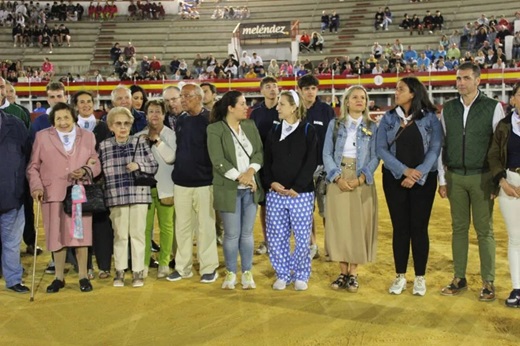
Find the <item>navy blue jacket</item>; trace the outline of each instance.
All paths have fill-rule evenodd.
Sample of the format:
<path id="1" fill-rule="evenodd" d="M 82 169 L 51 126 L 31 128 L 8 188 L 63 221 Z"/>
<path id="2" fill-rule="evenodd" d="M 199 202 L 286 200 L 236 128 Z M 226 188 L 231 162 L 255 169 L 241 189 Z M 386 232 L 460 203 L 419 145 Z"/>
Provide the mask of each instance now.
<path id="1" fill-rule="evenodd" d="M 323 159 L 322 155 L 324 144 L 329 122 L 333 119 L 335 119 L 335 113 L 332 107 L 327 104 L 323 102 L 317 97 L 315 102 L 307 111 L 305 120 L 315 128 L 317 137 L 318 147 L 318 165 L 323 165 Z"/>
<path id="2" fill-rule="evenodd" d="M 23 122 L 17 118 L 0 111 L 0 161 L 5 163 L 0 171 L 0 213 L 7 212 L 13 209 L 18 209 L 23 203 L 26 170 L 26 166 L 30 156 L 31 147 L 28 132 Z"/>
<path id="3" fill-rule="evenodd" d="M 36 133 L 47 128 L 51 127 L 51 125 L 48 114 L 44 113 L 35 118 L 33 122 L 31 123 L 30 128 L 30 136 L 31 144 L 35 139 Z"/>

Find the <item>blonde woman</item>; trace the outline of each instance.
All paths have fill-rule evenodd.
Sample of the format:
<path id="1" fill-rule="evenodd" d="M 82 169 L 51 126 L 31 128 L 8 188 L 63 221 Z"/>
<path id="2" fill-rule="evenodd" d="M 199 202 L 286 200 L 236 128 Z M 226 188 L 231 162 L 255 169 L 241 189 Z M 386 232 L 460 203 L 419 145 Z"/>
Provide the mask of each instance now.
<path id="1" fill-rule="evenodd" d="M 275 77 L 273 78 L 278 78 L 280 73 L 280 68 L 278 64 L 277 63 L 276 59 L 272 59 L 270 62 L 270 64 L 268 67 L 268 76 Z"/>
<path id="2" fill-rule="evenodd" d="M 326 247 L 331 260 L 339 262 L 341 274 L 330 286 L 334 289 L 346 289 L 350 292 L 357 293 L 359 286 L 357 278 L 358 266 L 375 260 L 377 240 L 377 197 L 373 179 L 374 173 L 379 163 L 379 159 L 376 154 L 375 140 L 376 124 L 369 120 L 368 95 L 363 86 L 353 86 L 345 91 L 341 103 L 341 114 L 338 119 L 329 123 L 324 143 L 323 156 L 324 167 L 327 174 L 327 179 L 330 183 L 327 188 L 325 217 L 327 221 L 325 225 Z"/>
<path id="3" fill-rule="evenodd" d="M 271 187 L 266 196 L 266 234 L 269 247 L 269 256 L 277 278 L 273 286 L 274 290 L 284 290 L 288 284 L 294 281 L 294 290 L 307 290 L 311 269 L 311 264 L 309 244 L 311 235 L 314 200 L 314 191 L 313 174 L 317 167 L 317 138 L 315 128 L 303 120 L 305 113 L 303 102 L 294 90 L 281 92 L 277 108 L 282 123 L 270 131 L 265 142 L 264 159 L 264 186 Z M 295 244 L 294 252 L 290 253 L 290 243 L 291 229 L 294 234 Z"/>

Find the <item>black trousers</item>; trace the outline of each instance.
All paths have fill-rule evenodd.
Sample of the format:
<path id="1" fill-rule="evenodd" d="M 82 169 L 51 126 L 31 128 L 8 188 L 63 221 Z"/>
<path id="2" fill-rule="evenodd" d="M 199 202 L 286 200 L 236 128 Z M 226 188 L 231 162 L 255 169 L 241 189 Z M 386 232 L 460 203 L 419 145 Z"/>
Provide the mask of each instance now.
<path id="1" fill-rule="evenodd" d="M 23 235 L 23 240 L 25 244 L 29 246 L 35 244 L 35 229 L 34 225 L 35 221 L 34 212 L 34 201 L 30 194 L 29 184 L 27 179 L 25 179 L 24 209 L 25 219 L 25 223 Z M 40 214 L 40 221 L 41 219 L 41 212 Z"/>
<path id="2" fill-rule="evenodd" d="M 113 238 L 114 236 L 110 218 L 109 217 L 109 211 L 101 213 L 97 213 L 93 215 L 92 232 L 93 230 L 93 246 L 89 247 L 88 266 L 89 269 L 93 269 L 92 256 L 95 255 L 99 270 L 110 271 L 113 251 Z"/>
<path id="3" fill-rule="evenodd" d="M 410 189 L 401 186 L 402 179 L 395 179 L 390 171 L 383 167 L 383 188 L 390 215 L 393 228 L 393 250 L 396 273 L 401 274 L 406 273 L 411 243 L 415 274 L 417 276 L 421 276 L 425 275 L 427 262 L 429 253 L 429 245 L 428 226 L 437 186 L 437 172 L 430 172 L 423 186 L 416 184 Z"/>

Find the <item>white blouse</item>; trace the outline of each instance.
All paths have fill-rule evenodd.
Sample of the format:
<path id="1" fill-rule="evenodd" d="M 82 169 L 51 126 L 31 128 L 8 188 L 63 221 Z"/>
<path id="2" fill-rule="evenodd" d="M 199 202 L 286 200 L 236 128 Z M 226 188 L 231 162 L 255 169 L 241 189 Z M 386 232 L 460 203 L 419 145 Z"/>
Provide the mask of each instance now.
<path id="1" fill-rule="evenodd" d="M 347 118 L 347 138 L 343 150 L 343 157 L 356 158 L 356 142 L 357 130 L 362 121 L 362 118 L 354 119 L 349 115 Z"/>
<path id="2" fill-rule="evenodd" d="M 253 147 L 250 141 L 247 137 L 244 132 L 239 125 L 239 129 L 238 133 L 233 129 L 230 130 L 233 131 L 232 137 L 235 149 L 236 160 L 237 164 L 237 168 L 232 168 L 223 175 L 227 178 L 234 181 L 238 178 L 241 173 L 245 173 L 249 168 L 253 168 L 257 173 L 260 168 L 260 165 L 255 163 L 251 164 L 249 158 L 253 152 Z M 247 189 L 251 187 L 239 184 L 238 189 Z"/>

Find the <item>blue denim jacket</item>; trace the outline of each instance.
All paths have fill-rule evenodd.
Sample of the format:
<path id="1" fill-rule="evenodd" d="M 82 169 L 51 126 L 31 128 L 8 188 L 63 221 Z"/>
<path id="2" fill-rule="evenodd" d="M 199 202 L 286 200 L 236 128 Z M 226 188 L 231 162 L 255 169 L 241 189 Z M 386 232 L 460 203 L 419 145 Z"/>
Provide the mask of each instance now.
<path id="1" fill-rule="evenodd" d="M 415 167 L 408 167 L 396 159 L 396 146 L 394 140 L 400 127 L 400 119 L 395 110 L 389 110 L 382 118 L 377 131 L 376 138 L 376 147 L 377 155 L 383 160 L 385 168 L 391 171 L 395 179 L 401 179 L 404 173 L 407 168 L 414 168 L 422 173 L 422 177 L 417 183 L 423 186 L 429 173 L 437 170 L 437 160 L 440 154 L 443 137 L 442 125 L 434 112 L 427 112 L 422 119 L 414 120 L 422 136 L 425 156 L 423 163 Z"/>
<path id="2" fill-rule="evenodd" d="M 379 159 L 376 154 L 375 138 L 377 127 L 375 123 L 369 121 L 368 125 L 363 122 L 357 127 L 356 142 L 356 175 L 359 177 L 362 172 L 366 178 L 366 184 L 373 184 L 373 176 L 376 169 L 379 164 Z M 333 182 L 337 177 L 341 175 L 341 164 L 344 146 L 347 139 L 347 128 L 344 121 L 340 122 L 335 146 L 333 142 L 333 135 L 334 129 L 337 119 L 329 122 L 324 144 L 323 155 L 324 168 L 329 182 Z"/>

